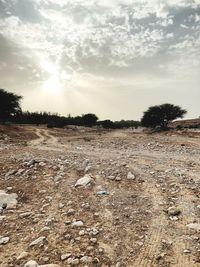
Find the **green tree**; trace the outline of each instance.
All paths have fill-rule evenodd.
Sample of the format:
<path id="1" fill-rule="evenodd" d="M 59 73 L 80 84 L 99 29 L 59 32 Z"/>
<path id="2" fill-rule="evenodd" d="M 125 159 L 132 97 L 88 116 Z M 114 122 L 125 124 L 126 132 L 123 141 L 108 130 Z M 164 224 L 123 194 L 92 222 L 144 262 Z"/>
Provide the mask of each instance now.
<path id="1" fill-rule="evenodd" d="M 22 98 L 22 97 L 13 93 L 8 92 L 3 89 L 0 89 L 0 121 L 4 121 L 3 122 L 7 120 L 12 119 L 12 117 L 20 113 L 21 113 L 20 101 Z"/>
<path id="2" fill-rule="evenodd" d="M 84 126 L 90 127 L 95 126 L 98 119 L 98 117 L 94 114 L 88 113 L 90 114 L 86 114 L 81 117 L 82 122 Z"/>
<path id="3" fill-rule="evenodd" d="M 154 128 L 159 127 L 162 129 L 166 129 L 168 126 L 169 122 L 170 122 L 178 118 L 183 118 L 183 116 L 188 112 L 178 106 L 177 106 L 170 104 L 161 104 L 163 105 L 152 106 L 145 112 L 141 120 L 141 125 L 145 127 Z"/>

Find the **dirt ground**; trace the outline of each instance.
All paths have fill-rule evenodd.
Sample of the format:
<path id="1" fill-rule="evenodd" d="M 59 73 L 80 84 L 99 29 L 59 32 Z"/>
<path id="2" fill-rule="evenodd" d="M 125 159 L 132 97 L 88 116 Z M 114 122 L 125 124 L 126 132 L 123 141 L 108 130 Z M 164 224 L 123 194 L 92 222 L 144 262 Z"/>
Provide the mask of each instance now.
<path id="1" fill-rule="evenodd" d="M 122 266 L 139 267 L 200 267 L 200 132 L 171 132 L 152 134 L 144 133 L 140 130 L 116 130 L 108 131 L 78 127 L 69 127 L 65 129 L 49 129 L 45 127 L 27 126 L 0 127 L 0 190 L 4 190 L 8 194 L 17 193 L 17 207 L 5 208 L 0 216 L 0 267 L 14 267 L 23 266 L 30 260 L 34 260 L 40 265 L 56 264 L 61 267 L 68 266 L 109 266 L 118 267 Z M 75 187 L 76 181 L 85 175 L 92 179 L 86 186 Z M 1 238 L 8 237 L 7 242 L 1 244 Z M 175 210 L 174 214 L 169 214 L 170 206 Z M 30 244 L 39 237 L 41 240 L 32 245 Z M 76 225 L 77 221 L 82 223 Z"/>

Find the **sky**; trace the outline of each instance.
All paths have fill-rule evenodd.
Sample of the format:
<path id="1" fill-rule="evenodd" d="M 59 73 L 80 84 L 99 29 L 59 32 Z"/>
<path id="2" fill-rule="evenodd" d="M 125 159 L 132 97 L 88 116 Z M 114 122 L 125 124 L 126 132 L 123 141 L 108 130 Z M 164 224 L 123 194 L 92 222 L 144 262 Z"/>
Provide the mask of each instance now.
<path id="1" fill-rule="evenodd" d="M 94 113 L 101 119 L 140 119 L 143 113 L 149 106 L 170 103 L 180 106 L 188 111 L 187 118 L 196 118 L 200 116 L 200 0 L 42 0 L 0 0 L 0 87 L 7 90 L 23 96 L 22 106 L 23 110 L 56 112 L 62 115 L 79 115 L 87 113 Z"/>

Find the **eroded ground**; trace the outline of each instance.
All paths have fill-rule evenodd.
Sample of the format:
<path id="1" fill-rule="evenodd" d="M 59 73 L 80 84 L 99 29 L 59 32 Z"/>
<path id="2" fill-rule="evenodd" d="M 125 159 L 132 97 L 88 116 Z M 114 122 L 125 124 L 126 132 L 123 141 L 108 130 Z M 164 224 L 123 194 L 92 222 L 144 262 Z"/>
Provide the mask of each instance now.
<path id="1" fill-rule="evenodd" d="M 156 266 L 171 267 L 200 267 L 200 199 L 200 136 L 198 132 L 189 134 L 174 132 L 162 134 L 145 134 L 140 131 L 128 130 L 105 131 L 71 127 L 57 130 L 43 127 L 24 126 L 18 127 L 1 132 L 0 149 L 0 189 L 9 194 L 16 193 L 18 202 L 16 207 L 4 209 L 0 219 L 0 241 L 5 240 L 0 246 L 0 266 L 23 266 L 30 260 L 34 260 L 40 264 L 56 264 L 61 267 L 68 266 L 113 266 L 152 267 Z M 77 180 L 86 174 L 93 179 L 86 187 L 74 187 Z M 175 214 L 170 215 L 167 210 L 171 207 L 177 208 Z M 35 246 L 30 244 L 36 240 Z"/>

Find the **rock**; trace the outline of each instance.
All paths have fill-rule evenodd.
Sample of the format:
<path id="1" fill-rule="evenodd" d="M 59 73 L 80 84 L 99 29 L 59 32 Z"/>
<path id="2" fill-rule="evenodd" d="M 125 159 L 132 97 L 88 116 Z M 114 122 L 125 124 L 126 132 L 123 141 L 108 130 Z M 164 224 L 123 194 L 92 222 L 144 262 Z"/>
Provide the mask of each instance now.
<path id="1" fill-rule="evenodd" d="M 25 212 L 18 215 L 20 216 L 18 217 L 23 218 L 30 217 L 32 214 L 32 212 Z"/>
<path id="2" fill-rule="evenodd" d="M 166 253 L 162 253 L 156 257 L 157 262 L 158 261 L 165 257 Z"/>
<path id="3" fill-rule="evenodd" d="M 79 264 L 80 261 L 78 260 L 80 259 L 68 258 L 67 263 L 71 265 L 71 266 L 75 266 Z"/>
<path id="4" fill-rule="evenodd" d="M 197 231 L 200 231 L 200 224 L 198 223 L 191 223 L 186 226 L 190 229 L 193 229 Z"/>
<path id="5" fill-rule="evenodd" d="M 93 262 L 93 258 L 89 256 L 84 256 L 80 258 L 80 262 L 83 263 L 92 263 Z"/>
<path id="6" fill-rule="evenodd" d="M 0 245 L 4 245 L 8 243 L 10 239 L 9 237 L 4 237 L 0 236 Z"/>
<path id="7" fill-rule="evenodd" d="M 132 180 L 134 180 L 136 178 L 134 174 L 131 173 L 133 172 L 128 172 L 127 177 L 127 179 Z"/>
<path id="8" fill-rule="evenodd" d="M 70 256 L 71 258 L 71 253 L 65 253 L 67 254 L 62 254 L 61 257 L 62 262 L 63 261 L 69 258 Z"/>
<path id="9" fill-rule="evenodd" d="M 50 231 L 51 228 L 46 226 L 44 227 L 39 231 L 41 232 Z"/>
<path id="10" fill-rule="evenodd" d="M 186 248 L 183 252 L 186 254 L 192 253 L 191 252 L 191 251 L 187 249 Z"/>
<path id="11" fill-rule="evenodd" d="M 72 227 L 74 228 L 78 227 L 76 228 L 80 227 L 83 227 L 84 225 L 85 224 L 81 221 L 76 221 L 72 223 Z"/>
<path id="12" fill-rule="evenodd" d="M 84 230 L 80 230 L 82 231 L 79 231 L 79 236 L 84 236 L 85 235 L 85 231 Z"/>
<path id="13" fill-rule="evenodd" d="M 5 218 L 5 216 L 0 216 L 0 223 L 2 223 Z M 1 215 L 1 211 L 0 213 Z"/>
<path id="14" fill-rule="evenodd" d="M 63 203 L 59 203 L 58 208 L 61 209 L 65 206 Z"/>
<path id="15" fill-rule="evenodd" d="M 39 266 L 37 262 L 32 260 L 28 261 L 24 266 L 25 267 L 38 267 Z"/>
<path id="16" fill-rule="evenodd" d="M 38 267 L 60 267 L 60 265 L 54 264 L 47 264 L 43 265 L 39 265 Z"/>
<path id="17" fill-rule="evenodd" d="M 90 241 L 94 244 L 98 243 L 97 242 L 97 238 L 91 238 Z"/>
<path id="18" fill-rule="evenodd" d="M 5 174 L 5 178 L 7 178 L 12 175 L 13 175 L 18 171 L 14 170 L 12 170 L 10 171 Z"/>
<path id="19" fill-rule="evenodd" d="M 121 181 L 122 180 L 121 177 L 116 177 L 115 180 L 117 181 Z"/>
<path id="20" fill-rule="evenodd" d="M 102 190 L 103 191 L 99 191 L 95 194 L 98 196 L 105 196 L 109 195 L 109 192 Z"/>
<path id="21" fill-rule="evenodd" d="M 67 213 L 67 215 L 71 215 L 75 214 L 75 210 L 73 209 L 69 209 Z"/>
<path id="22" fill-rule="evenodd" d="M 17 202 L 17 196 L 18 198 L 17 194 L 13 193 L 12 194 L 8 194 L 4 191 L 0 190 L 0 207 L 2 207 L 2 205 L 8 205 L 6 206 L 9 210 L 10 209 L 16 208 Z"/>
<path id="23" fill-rule="evenodd" d="M 168 215 L 173 216 L 175 216 L 180 215 L 181 211 L 179 208 L 172 206 L 174 207 L 169 207 L 167 211 L 168 213 Z"/>
<path id="24" fill-rule="evenodd" d="M 86 186 L 91 183 L 92 179 L 93 180 L 89 174 L 85 174 L 84 177 L 83 177 L 78 180 L 77 181 L 75 185 L 75 187 L 82 186 Z"/>
<path id="25" fill-rule="evenodd" d="M 39 245 L 37 246 L 42 246 L 44 241 L 46 238 L 45 236 L 42 236 L 32 242 L 29 246 L 30 247 L 35 246 Z"/>
<path id="26" fill-rule="evenodd" d="M 17 258 L 17 262 L 18 261 L 27 257 L 28 257 L 29 253 L 28 255 L 28 252 L 23 251 Z"/>

